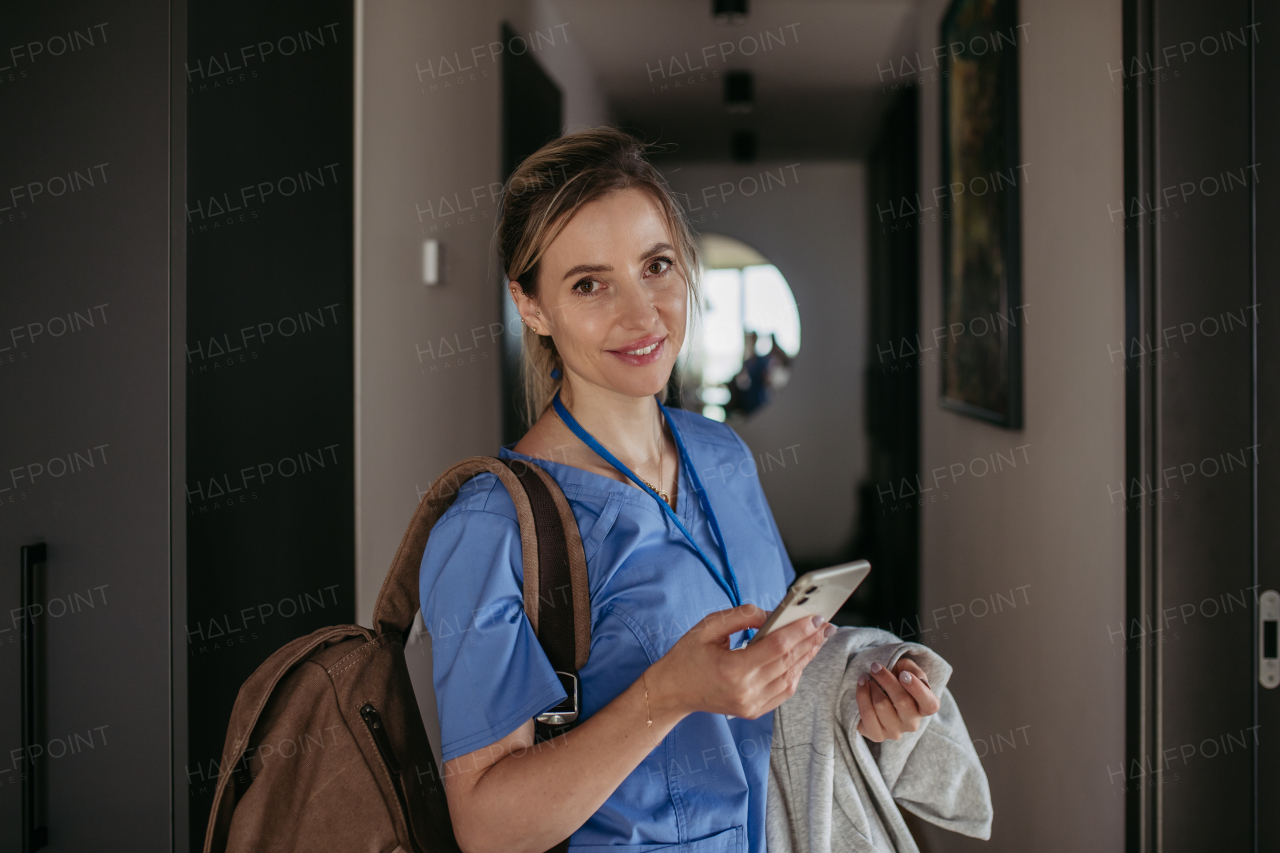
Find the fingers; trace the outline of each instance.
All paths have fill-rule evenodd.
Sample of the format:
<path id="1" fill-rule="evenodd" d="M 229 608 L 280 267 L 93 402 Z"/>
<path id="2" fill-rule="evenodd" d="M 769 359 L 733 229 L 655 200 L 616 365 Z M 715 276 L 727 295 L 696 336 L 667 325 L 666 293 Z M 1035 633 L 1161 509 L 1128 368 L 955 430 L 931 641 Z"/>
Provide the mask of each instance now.
<path id="1" fill-rule="evenodd" d="M 887 739 L 897 740 L 907 731 L 917 731 L 923 717 L 937 713 L 941 702 L 928 686 L 927 676 L 915 661 L 902 657 L 895 664 L 892 672 L 873 662 L 870 675 L 859 676 L 856 697 L 861 718 L 857 727 L 860 734 L 873 742 L 881 742 Z"/>
<path id="2" fill-rule="evenodd" d="M 904 670 L 909 672 L 913 677 L 921 679 L 927 686 L 929 681 L 927 675 L 916 662 L 904 654 L 891 668 L 892 672 L 899 677 Z"/>
<path id="3" fill-rule="evenodd" d="M 741 606 L 716 612 L 710 614 L 701 621 L 699 635 L 704 641 L 711 642 L 723 641 L 734 633 L 750 628 L 757 628 L 763 625 L 767 615 L 765 611 L 751 604 L 745 604 Z"/>
<path id="4" fill-rule="evenodd" d="M 875 681 L 892 703 L 897 713 L 897 717 L 906 725 L 908 730 L 914 731 L 913 721 L 918 724 L 920 711 L 916 706 L 914 698 L 891 672 L 877 663 L 872 663 L 871 668 L 871 674 Z"/>
<path id="5" fill-rule="evenodd" d="M 767 672 L 772 676 L 762 691 L 764 695 L 769 697 L 770 707 L 775 707 L 794 694 L 804 670 L 817 654 L 825 642 L 827 635 L 824 629 L 817 630 L 807 641 L 797 644 L 788 655 L 772 663 L 760 671 L 762 675 Z"/>
<path id="6" fill-rule="evenodd" d="M 856 697 L 860 715 L 860 719 L 857 729 L 867 739 L 877 743 L 885 740 L 887 736 L 876 712 L 871 693 L 874 683 L 866 674 L 859 676 Z"/>
<path id="7" fill-rule="evenodd" d="M 893 702 L 876 681 L 873 676 L 869 683 L 869 688 L 873 709 L 886 739 L 898 740 L 908 728 Z"/>
<path id="8" fill-rule="evenodd" d="M 801 669 L 808 663 L 825 642 L 828 630 L 834 633 L 834 627 L 824 623 L 821 627 L 812 627 L 809 620 L 802 620 L 779 630 L 789 632 L 788 636 L 779 638 L 779 646 L 785 650 L 771 659 L 766 658 L 773 650 L 769 644 L 774 640 L 772 634 L 759 643 L 765 646 L 762 656 L 767 659 L 760 667 L 760 675 L 769 683 L 782 676 L 793 667 L 797 660 L 804 659 Z"/>
<path id="9" fill-rule="evenodd" d="M 928 716 L 936 713 L 940 708 L 940 701 L 931 689 L 927 675 L 915 661 L 904 655 L 892 666 L 892 672 L 897 675 L 899 681 L 916 701 L 917 708 L 922 716 Z"/>
<path id="10" fill-rule="evenodd" d="M 763 667 L 769 662 L 784 658 L 793 653 L 795 647 L 816 634 L 822 636 L 819 626 L 821 624 L 820 616 L 798 620 L 783 627 L 772 631 L 765 637 L 747 647 L 746 654 L 750 656 L 755 666 Z"/>
<path id="11" fill-rule="evenodd" d="M 728 651 L 730 635 L 747 627 L 759 627 L 768 615 L 750 604 L 739 607 L 710 614 L 685 636 L 694 644 L 688 648 L 701 661 L 711 679 L 703 684 L 702 692 L 716 711 L 746 718 L 755 718 L 780 704 L 794 693 L 803 669 L 813 658 L 825 640 L 824 628 L 836 631 L 821 620 L 802 619 L 771 632 L 757 642 L 736 650 Z"/>
<path id="12" fill-rule="evenodd" d="M 914 699 L 919 712 L 923 716 L 929 716 L 935 714 L 940 708 L 940 701 L 920 676 L 913 676 L 912 672 L 905 669 L 899 674 L 898 679 Z"/>

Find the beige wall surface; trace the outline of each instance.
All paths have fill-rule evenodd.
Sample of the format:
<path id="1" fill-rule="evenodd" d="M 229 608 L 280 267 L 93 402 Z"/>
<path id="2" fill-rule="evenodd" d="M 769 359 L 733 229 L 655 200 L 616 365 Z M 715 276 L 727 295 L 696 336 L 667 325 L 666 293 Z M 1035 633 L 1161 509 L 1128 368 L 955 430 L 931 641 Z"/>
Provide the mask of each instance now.
<path id="1" fill-rule="evenodd" d="M 358 3 L 356 250 L 357 619 L 370 623 L 374 600 L 420 494 L 450 464 L 471 455 L 496 453 L 500 440 L 501 273 L 491 255 L 500 167 L 501 59 L 495 44 L 503 19 L 527 37 L 536 28 L 534 55 L 565 92 L 566 126 L 595 123 L 605 118 L 606 103 L 577 50 L 572 25 L 562 25 L 542 2 L 373 0 Z M 436 237 L 442 246 L 443 283 L 429 288 L 422 281 L 422 240 Z"/>
<path id="2" fill-rule="evenodd" d="M 1020 9 L 1021 162 L 1026 165 L 1022 190 L 1025 428 L 1014 433 L 942 409 L 938 402 L 939 368 L 927 352 L 922 377 L 922 469 L 926 486 L 935 468 L 945 468 L 943 479 L 922 507 L 923 622 L 930 644 L 954 665 L 953 689 L 992 784 L 995 812 L 992 841 L 982 843 L 930 828 L 931 851 L 1119 851 L 1123 849 L 1123 777 L 1108 776 L 1124 758 L 1124 658 L 1114 637 L 1124 615 L 1124 518 L 1109 500 L 1108 486 L 1122 482 L 1124 473 L 1123 374 L 1107 353 L 1123 339 L 1123 234 L 1111 228 L 1106 209 L 1123 196 L 1122 103 L 1106 72 L 1121 57 L 1121 6 L 1118 0 L 1021 0 Z M 922 339 L 941 324 L 940 233 L 936 222 L 921 227 Z M 922 89 L 922 196 L 939 183 L 939 80 L 926 71 Z M 946 4 L 934 1 L 921 6 L 918 51 L 923 58 L 939 41 L 939 21 Z M 979 477 L 997 453 L 1018 463 Z M 965 467 L 952 482 L 952 463 Z"/>
<path id="3" fill-rule="evenodd" d="M 557 43 L 548 47 L 547 42 L 534 36 L 533 41 L 540 48 L 534 53 L 544 69 L 560 87 L 563 95 L 563 121 L 565 132 L 571 132 L 607 123 L 610 119 L 609 104 L 582 48 L 583 36 L 567 16 L 558 12 L 545 0 L 536 0 L 526 4 L 508 1 L 509 19 L 519 32 L 551 34 L 557 38 Z"/>
<path id="4" fill-rule="evenodd" d="M 820 560 L 838 554 L 849 542 L 856 521 L 855 490 L 865 471 L 866 454 L 863 398 L 867 320 L 865 167 L 854 161 L 808 162 L 770 162 L 741 165 L 694 164 L 662 166 L 674 190 L 688 196 L 694 229 L 727 235 L 753 246 L 780 269 L 794 293 L 801 322 L 801 347 L 788 384 L 767 407 L 736 428 L 758 459 L 760 479 L 792 558 Z"/>

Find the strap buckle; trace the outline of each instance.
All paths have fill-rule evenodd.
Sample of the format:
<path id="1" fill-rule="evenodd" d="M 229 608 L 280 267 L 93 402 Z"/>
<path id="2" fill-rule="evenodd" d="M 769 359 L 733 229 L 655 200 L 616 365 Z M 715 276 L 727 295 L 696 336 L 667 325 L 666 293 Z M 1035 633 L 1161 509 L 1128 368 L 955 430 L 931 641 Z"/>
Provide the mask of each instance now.
<path id="1" fill-rule="evenodd" d="M 566 699 L 547 711 L 539 715 L 534 719 L 539 723 L 552 726 L 561 726 L 576 722 L 578 718 L 580 709 L 579 700 L 580 695 L 579 686 L 579 679 L 576 673 L 560 671 L 555 671 L 567 695 Z"/>

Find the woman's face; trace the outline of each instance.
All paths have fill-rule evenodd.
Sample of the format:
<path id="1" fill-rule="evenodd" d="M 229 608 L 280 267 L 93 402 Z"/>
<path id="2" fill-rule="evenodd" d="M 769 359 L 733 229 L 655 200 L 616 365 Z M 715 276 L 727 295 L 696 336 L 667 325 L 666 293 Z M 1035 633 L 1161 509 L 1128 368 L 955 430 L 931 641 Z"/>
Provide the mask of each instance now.
<path id="1" fill-rule="evenodd" d="M 536 304 L 517 293 L 517 306 L 536 331 L 552 336 L 574 387 L 581 380 L 630 397 L 653 396 L 667 383 L 685 334 L 688 289 L 672 239 L 658 205 L 643 191 L 631 189 L 613 193 L 583 206 L 548 247 L 540 264 Z"/>

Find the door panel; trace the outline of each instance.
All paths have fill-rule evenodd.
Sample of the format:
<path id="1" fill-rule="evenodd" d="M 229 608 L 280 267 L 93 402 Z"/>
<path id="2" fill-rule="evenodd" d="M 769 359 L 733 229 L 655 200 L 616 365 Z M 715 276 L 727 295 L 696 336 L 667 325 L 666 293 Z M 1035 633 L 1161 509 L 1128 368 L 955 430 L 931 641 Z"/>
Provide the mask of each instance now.
<path id="1" fill-rule="evenodd" d="M 181 758 L 181 795 L 189 798 L 191 847 L 200 849 L 218 775 L 229 759 L 221 754 L 232 707 L 241 683 L 278 647 L 321 626 L 354 622 L 353 217 L 353 8 L 350 0 L 259 2 L 189 2 L 188 6 L 186 239 L 187 243 L 186 448 L 187 601 L 183 647 L 187 669 L 188 750 Z"/>
<path id="2" fill-rule="evenodd" d="M 502 176 L 505 182 L 523 160 L 560 135 L 562 130 L 563 97 L 559 88 L 529 51 L 519 54 L 507 51 L 502 54 Z M 502 292 L 501 297 L 505 332 L 502 339 L 503 351 L 503 444 L 514 443 L 526 432 L 521 374 L 521 344 L 519 338 L 523 327 L 509 294 Z M 501 32 L 502 44 L 509 44 L 518 36 L 510 26 L 504 23 Z"/>
<path id="3" fill-rule="evenodd" d="M 1257 348 L 1257 432 L 1255 441 L 1260 444 L 1256 509 L 1257 525 L 1257 583 L 1260 591 L 1280 589 L 1280 496 L 1280 458 L 1275 454 L 1280 447 L 1280 338 L 1271 332 L 1264 322 L 1259 322 Z M 1280 810 L 1273 805 L 1280 802 L 1280 709 L 1280 689 L 1255 688 L 1258 713 L 1259 739 L 1257 753 L 1258 782 L 1254 803 L 1271 805 L 1257 810 L 1259 851 L 1280 850 Z M 1256 53 L 1254 81 L 1255 163 L 1280 164 L 1280 76 L 1269 70 L 1280 66 L 1280 40 L 1262 37 L 1253 45 Z M 1267 305 L 1258 307 L 1260 321 L 1276 306 L 1275 296 L 1280 293 L 1280 239 L 1280 194 L 1269 170 L 1256 187 L 1255 246 L 1257 265 L 1255 301 Z M 1275 0 L 1255 5 L 1255 14 L 1262 27 L 1275 27 L 1280 21 Z"/>
<path id="4" fill-rule="evenodd" d="M 1161 749 L 1178 749 L 1178 758 L 1166 761 L 1158 790 L 1164 851 L 1194 851 L 1222 845 L 1243 850 L 1252 840 L 1253 675 L 1252 504 L 1253 497 L 1251 208 L 1249 51 L 1238 49 L 1175 69 L 1181 73 L 1157 88 L 1158 137 L 1161 141 L 1156 173 L 1157 188 L 1195 183 L 1194 193 L 1167 203 L 1158 231 L 1157 327 L 1163 332 L 1177 325 L 1176 337 L 1156 366 L 1159 470 L 1170 474 L 1157 517 L 1161 555 L 1160 611 L 1177 608 L 1157 653 L 1160 675 Z M 1180 3 L 1161 16 L 1157 44 L 1216 43 L 1219 32 L 1239 31 L 1250 22 L 1248 2 L 1210 4 Z M 1215 185 L 1232 173 L 1243 179 L 1213 193 Z M 1206 820 L 1203 806 L 1212 802 L 1215 820 Z M 1230 129 L 1226 132 L 1195 132 L 1193 128 Z"/>
<path id="5" fill-rule="evenodd" d="M 919 612 L 919 539 L 920 513 L 904 499 L 886 502 L 883 484 L 916 483 L 920 470 L 920 366 L 896 351 L 910 349 L 920 327 L 919 294 L 919 230 L 885 218 L 885 209 L 917 197 L 919 190 L 918 167 L 919 101 L 915 87 L 904 90 L 882 118 L 881 133 L 868 159 L 869 283 L 869 352 L 866 387 L 867 430 L 869 439 L 868 474 L 859 494 L 860 517 L 857 555 L 869 558 L 877 570 L 859 588 L 845 608 L 850 615 L 857 612 L 867 623 L 889 627 L 905 634 L 903 622 Z"/>
<path id="6" fill-rule="evenodd" d="M 1265 295 L 1255 287 L 1255 193 L 1266 185 L 1250 122 L 1259 112 L 1252 88 L 1260 32 L 1249 1 L 1208 4 L 1179 0 L 1130 3 L 1127 9 L 1125 87 L 1128 155 L 1125 221 L 1129 270 L 1129 445 L 1130 629 L 1129 633 L 1130 739 L 1126 774 L 1130 850 L 1257 849 L 1255 765 L 1267 730 L 1258 726 L 1256 621 L 1259 476 L 1268 453 L 1257 437 L 1257 386 L 1267 380 L 1254 364 L 1254 345 L 1265 346 L 1267 326 L 1258 322 Z"/>
<path id="7" fill-rule="evenodd" d="M 170 406 L 169 4 L 154 0 L 97 0 L 78 4 L 0 3 L 0 31 L 5 37 L 0 71 L 0 299 L 0 614 L 0 850 L 20 850 L 21 775 L 33 769 L 50 850 L 163 850 L 170 845 L 169 748 Z M 19 638 L 33 624 L 38 645 L 37 741 L 27 744 L 19 731 Z M 48 546 L 35 606 L 25 611 L 19 600 L 18 547 L 40 541 Z"/>

